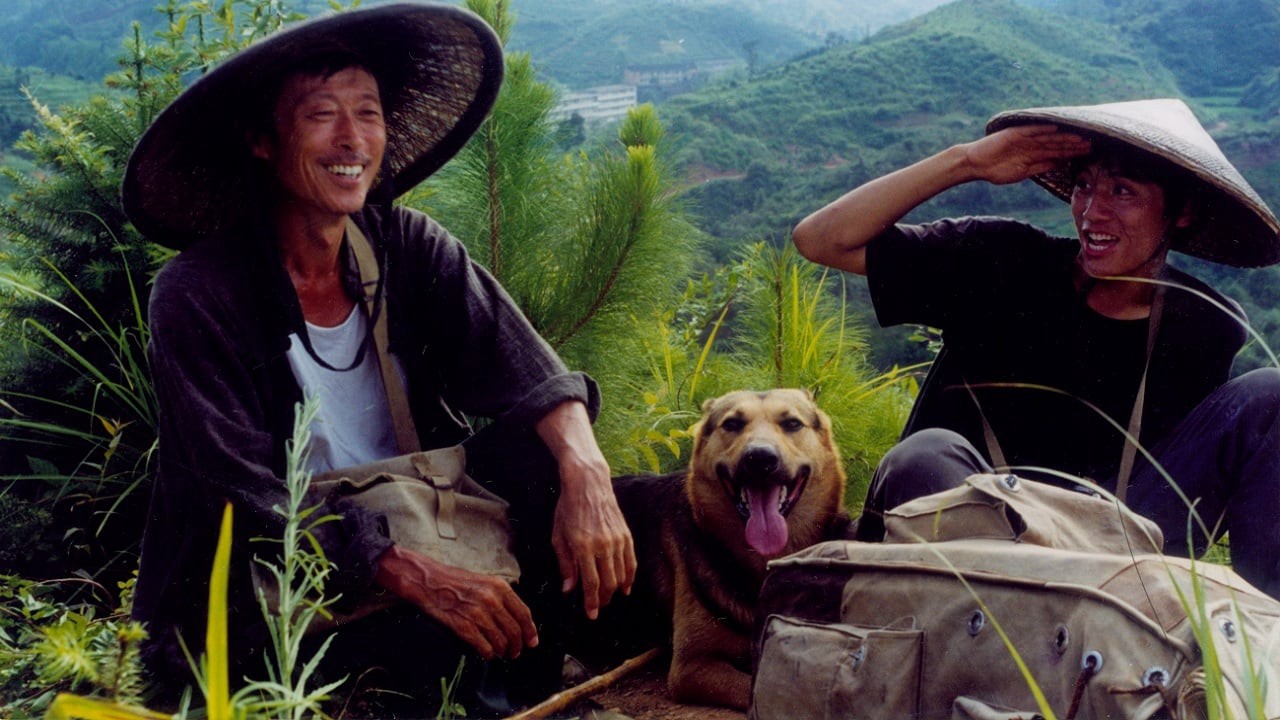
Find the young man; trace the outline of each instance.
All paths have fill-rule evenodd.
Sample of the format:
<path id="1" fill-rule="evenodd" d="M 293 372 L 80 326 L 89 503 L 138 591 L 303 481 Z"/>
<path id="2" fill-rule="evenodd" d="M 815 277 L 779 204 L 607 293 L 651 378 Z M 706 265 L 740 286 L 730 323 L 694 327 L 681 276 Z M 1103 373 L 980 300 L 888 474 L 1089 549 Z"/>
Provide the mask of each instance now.
<path id="1" fill-rule="evenodd" d="M 970 473 L 990 471 L 993 464 L 1039 479 L 1071 485 L 1070 477 L 1094 481 L 1161 525 L 1169 553 L 1202 551 L 1210 537 L 1230 530 L 1233 562 L 1240 575 L 1280 598 L 1280 370 L 1255 371 L 1229 381 L 1230 365 L 1246 337 L 1244 316 L 1236 304 L 1165 262 L 1170 249 L 1240 266 L 1270 265 L 1280 258 L 1279 223 L 1179 100 L 1154 100 L 1080 107 L 1042 108 L 1003 113 L 992 120 L 985 138 L 949 149 L 855 189 L 800 222 L 793 239 L 806 258 L 866 276 L 881 324 L 920 323 L 943 329 L 944 345 L 914 407 L 903 440 L 878 467 L 857 532 L 862 540 L 883 537 L 882 511 L 924 494 L 956 486 Z M 1003 184 L 1032 178 L 1070 204 L 1077 237 L 1060 239 L 1023 223 L 997 218 L 967 218 L 916 225 L 895 224 L 914 207 L 951 187 L 974 180 Z M 1200 519 L 1188 538 L 1189 502 Z M 1126 431 L 1140 440 L 1150 457 L 1125 440 Z"/>
<path id="2" fill-rule="evenodd" d="M 280 537 L 285 445 L 291 434 L 295 404 L 305 395 L 321 397 L 309 468 L 318 471 L 364 464 L 402 453 L 372 339 L 350 236 L 352 223 L 376 248 L 394 365 L 406 388 L 417 442 L 427 449 L 465 442 L 470 473 L 511 501 L 523 577 L 518 592 L 503 580 L 451 566 L 393 544 L 376 516 L 345 500 L 328 509 L 343 517 L 317 530 L 326 555 L 338 567 L 328 592 L 356 602 L 376 585 L 405 600 L 399 607 L 344 627 L 327 654 L 332 675 L 378 665 L 391 668 L 390 685 L 414 697 L 406 712 L 420 715 L 463 655 L 472 659 L 461 697 L 471 714 L 502 713 L 558 690 L 563 652 L 557 639 L 564 594 L 577 587 L 588 616 L 632 584 L 636 564 L 630 536 L 613 497 L 609 470 L 589 426 L 599 401 L 594 381 L 567 370 L 491 276 L 470 261 L 460 243 L 425 215 L 393 206 L 391 201 L 443 164 L 481 124 L 501 84 L 502 55 L 492 31 L 472 14 L 447 6 L 396 4 L 342 14 L 297 26 L 250 47 L 197 82 L 160 116 L 134 150 L 123 187 L 126 206 L 137 227 L 151 239 L 184 251 L 158 275 L 151 299 L 151 358 L 160 410 L 159 467 L 139 575 L 134 615 L 150 624 L 149 661 L 160 671 L 182 676 L 179 639 L 199 651 L 216 519 L 228 499 L 236 509 L 230 620 L 238 675 L 257 672 L 264 636 L 249 577 L 252 537 Z M 514 659 L 499 687 L 483 660 Z M 462 414 L 495 420 L 474 437 Z"/>

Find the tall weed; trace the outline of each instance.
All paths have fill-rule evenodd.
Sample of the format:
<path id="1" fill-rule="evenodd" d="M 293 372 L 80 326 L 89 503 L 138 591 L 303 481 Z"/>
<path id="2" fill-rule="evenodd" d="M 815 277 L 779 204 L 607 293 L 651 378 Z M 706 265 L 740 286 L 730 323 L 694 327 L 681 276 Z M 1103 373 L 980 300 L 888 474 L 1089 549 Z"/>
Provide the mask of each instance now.
<path id="1" fill-rule="evenodd" d="M 275 563 L 259 558 L 254 561 L 272 577 L 274 590 L 258 589 L 258 599 L 271 639 L 266 666 L 267 680 L 249 684 L 237 694 L 237 699 L 255 699 L 246 706 L 266 717 L 295 720 L 318 712 L 324 700 L 345 681 L 340 680 L 315 688 L 310 688 L 317 667 L 333 638 L 331 633 L 308 659 L 304 656 L 303 642 L 307 629 L 318 616 L 328 614 L 326 608 L 338 599 L 324 596 L 326 581 L 333 567 L 324 555 L 312 533 L 318 525 L 338 519 L 332 515 L 317 515 L 319 507 L 306 505 L 311 475 L 305 468 L 310 445 L 311 427 L 319 411 L 319 400 L 311 398 L 296 408 L 293 435 L 287 446 L 286 482 L 289 494 L 286 506 L 276 510 L 285 520 L 279 561 Z M 277 597 L 268 597 L 268 592 L 275 592 Z"/>

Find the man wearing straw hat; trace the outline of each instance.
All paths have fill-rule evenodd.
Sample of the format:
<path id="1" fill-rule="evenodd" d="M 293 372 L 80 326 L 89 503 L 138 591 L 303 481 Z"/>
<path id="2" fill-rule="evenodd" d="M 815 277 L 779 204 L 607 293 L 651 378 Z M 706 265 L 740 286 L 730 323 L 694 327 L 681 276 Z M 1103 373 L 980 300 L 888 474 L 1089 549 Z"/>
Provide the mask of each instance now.
<path id="1" fill-rule="evenodd" d="M 882 539 L 881 512 L 913 498 L 955 486 L 970 474 L 1002 467 L 1045 481 L 1075 485 L 1077 477 L 1093 481 L 1160 525 L 1170 554 L 1200 553 L 1212 537 L 1230 531 L 1232 563 L 1239 574 L 1273 596 L 1280 597 L 1280 371 L 1270 367 L 1229 379 L 1232 360 L 1246 339 L 1246 321 L 1238 305 L 1165 261 L 1170 250 L 1245 268 L 1280 261 L 1279 222 L 1180 100 L 1160 99 L 1087 106 L 1038 108 L 1003 113 L 991 119 L 984 138 L 957 146 L 860 186 L 805 218 L 794 230 L 794 242 L 806 258 L 866 276 L 880 324 L 919 323 L 943 329 L 944 343 L 916 402 L 903 438 L 878 467 L 857 529 L 860 540 Z M 993 218 L 948 219 L 919 225 L 898 223 L 909 211 L 945 190 L 973 180 L 1003 185 L 1031 178 L 1070 205 L 1077 237 L 1060 238 L 1018 221 Z M 1190 504 L 1197 516 L 1188 539 Z"/>
<path id="2" fill-rule="evenodd" d="M 522 576 L 518 594 L 505 580 L 448 566 L 393 544 L 377 518 L 346 503 L 326 509 L 342 516 L 315 531 L 335 569 L 327 594 L 355 598 L 378 586 L 408 602 L 344 627 L 325 656 L 332 676 L 378 665 L 389 669 L 388 686 L 409 696 L 405 714 L 430 714 L 425 704 L 466 655 L 472 659 L 458 696 L 473 716 L 530 703 L 558 688 L 563 656 L 557 630 L 572 589 L 589 617 L 634 580 L 635 560 L 630 536 L 613 497 L 608 468 L 589 427 L 600 400 L 592 379 L 567 370 L 490 275 L 469 260 L 461 244 L 424 214 L 392 206 L 392 201 L 448 161 L 484 121 L 501 85 L 502 55 L 496 36 L 478 17 L 455 7 L 401 2 L 312 20 L 267 38 L 229 59 L 192 85 L 149 128 L 130 159 L 122 191 L 129 217 L 147 238 L 182 251 L 157 277 L 151 300 L 151 359 L 160 411 L 159 462 L 137 586 L 135 616 L 149 623 L 148 662 L 161 678 L 190 682 L 180 644 L 201 650 L 211 554 L 223 503 L 236 509 L 230 618 L 233 676 L 259 675 L 266 638 L 248 576 L 251 537 L 281 537 L 286 444 L 303 394 L 321 396 L 319 420 L 312 427 L 310 470 L 343 468 L 397 455 L 407 444 L 430 448 L 465 442 L 470 472 L 511 501 Z M 364 294 L 353 233 L 368 237 L 381 293 L 370 317 L 358 301 Z M 370 330 L 377 314 L 385 314 L 392 373 L 382 377 Z M 413 431 L 406 434 L 387 395 L 396 383 L 405 386 Z M 493 419 L 474 437 L 465 416 Z"/>

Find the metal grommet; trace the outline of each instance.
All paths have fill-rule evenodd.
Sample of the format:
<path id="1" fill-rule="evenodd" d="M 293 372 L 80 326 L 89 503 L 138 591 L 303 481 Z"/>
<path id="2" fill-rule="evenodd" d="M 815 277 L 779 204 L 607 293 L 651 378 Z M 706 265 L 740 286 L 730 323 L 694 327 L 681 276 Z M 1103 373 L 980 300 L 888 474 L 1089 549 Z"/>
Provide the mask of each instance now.
<path id="1" fill-rule="evenodd" d="M 975 610 L 969 619 L 968 628 L 968 634 L 972 637 L 976 637 L 982 631 L 985 626 L 986 622 L 985 614 L 980 610 Z"/>
<path id="2" fill-rule="evenodd" d="M 1157 665 L 1146 670 L 1143 675 L 1142 682 L 1142 687 L 1166 687 L 1169 681 L 1169 672 L 1164 668 Z"/>
<path id="3" fill-rule="evenodd" d="M 1068 628 L 1064 625 L 1060 625 L 1056 628 L 1052 642 L 1052 648 L 1055 653 L 1060 656 L 1064 654 L 1070 644 L 1070 633 Z"/>
<path id="4" fill-rule="evenodd" d="M 1104 664 L 1104 659 L 1102 655 L 1099 651 L 1093 650 L 1085 653 L 1082 658 L 1081 666 L 1082 670 L 1087 670 L 1095 673 L 1101 670 Z"/>
<path id="5" fill-rule="evenodd" d="M 852 669 L 857 670 L 865 660 L 866 652 L 865 646 L 860 647 L 851 654 Z"/>
<path id="6" fill-rule="evenodd" d="M 1238 629 L 1234 621 L 1226 616 L 1217 620 L 1218 627 L 1227 641 L 1234 644 L 1238 638 Z"/>
<path id="7" fill-rule="evenodd" d="M 1000 483 L 1003 487 L 1011 492 L 1018 492 L 1020 489 L 1020 483 L 1018 477 L 1012 474 L 1006 474 L 1000 479 Z"/>
<path id="8" fill-rule="evenodd" d="M 1074 484 L 1071 489 L 1076 492 L 1096 498 L 1101 498 L 1102 494 L 1092 487 L 1081 484 Z"/>

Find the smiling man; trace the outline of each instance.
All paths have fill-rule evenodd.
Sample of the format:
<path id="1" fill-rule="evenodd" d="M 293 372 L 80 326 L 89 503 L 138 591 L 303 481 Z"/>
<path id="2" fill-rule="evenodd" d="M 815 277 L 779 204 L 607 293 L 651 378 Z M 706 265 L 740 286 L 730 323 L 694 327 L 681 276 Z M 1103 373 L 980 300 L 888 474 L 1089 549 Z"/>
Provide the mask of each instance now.
<path id="1" fill-rule="evenodd" d="M 485 118 L 501 84 L 502 58 L 497 39 L 480 18 L 454 7 L 401 2 L 310 21 L 259 42 L 201 78 L 158 117 L 131 156 L 122 192 L 131 219 L 148 238 L 183 251 L 157 276 L 150 303 L 152 368 L 161 417 L 158 471 L 142 552 L 134 614 L 150 626 L 145 659 L 160 681 L 176 688 L 191 680 L 181 647 L 202 648 L 207 580 L 219 514 L 228 500 L 236 511 L 230 599 L 234 678 L 259 675 L 266 635 L 250 582 L 251 539 L 281 537 L 286 447 L 303 396 L 321 398 L 307 468 L 317 472 L 367 464 L 417 449 L 464 444 L 470 474 L 510 501 L 521 584 L 442 563 L 393 543 L 381 517 L 347 500 L 330 500 L 320 513 L 341 517 L 316 529 L 317 539 L 337 570 L 327 591 L 352 605 L 379 591 L 403 602 L 341 628 L 320 670 L 330 680 L 344 675 L 391 690 L 383 713 L 416 717 L 433 715 L 442 683 L 466 657 L 466 672 L 454 695 L 472 716 L 506 714 L 558 690 L 563 656 L 560 633 L 572 590 L 588 617 L 632 583 L 636 566 L 631 538 L 612 493 L 609 469 L 589 426 L 600 400 L 593 380 L 568 370 L 489 273 L 471 261 L 461 244 L 431 218 L 391 202 L 454 155 Z M 381 293 L 367 314 L 355 241 L 363 235 L 372 246 Z M 392 367 L 385 375 L 371 336 L 379 314 L 385 314 Z M 411 418 L 393 421 L 392 396 L 400 383 Z M 467 418 L 491 421 L 474 434 Z"/>
<path id="2" fill-rule="evenodd" d="M 1027 109 L 997 115 L 982 139 L 953 147 L 854 189 L 800 222 L 793 240 L 806 258 L 867 277 L 880 324 L 919 323 L 943 329 L 944 345 L 917 400 L 902 441 L 881 461 L 857 526 L 860 540 L 882 539 L 881 512 L 908 500 L 960 484 L 967 475 L 997 467 L 1041 480 L 1072 485 L 1071 476 L 1096 482 L 1160 525 L 1170 553 L 1200 552 L 1213 537 L 1230 530 L 1233 563 L 1240 575 L 1280 598 L 1280 371 L 1268 368 L 1229 379 L 1233 358 L 1246 340 L 1246 321 L 1238 305 L 1166 261 L 1171 250 L 1239 266 L 1263 266 L 1280 260 L 1279 223 L 1180 100 L 1150 100 L 1092 106 Z M 961 218 L 916 225 L 898 223 L 910 210 L 951 187 L 974 181 L 1004 184 L 1033 179 L 1070 205 L 1077 237 L 1056 237 L 1028 224 L 1000 218 Z M 1187 537 L 1188 507 L 1177 493 L 1184 491 L 1211 532 Z M 1125 438 L 1126 431 L 1152 453 L 1154 464 Z"/>

